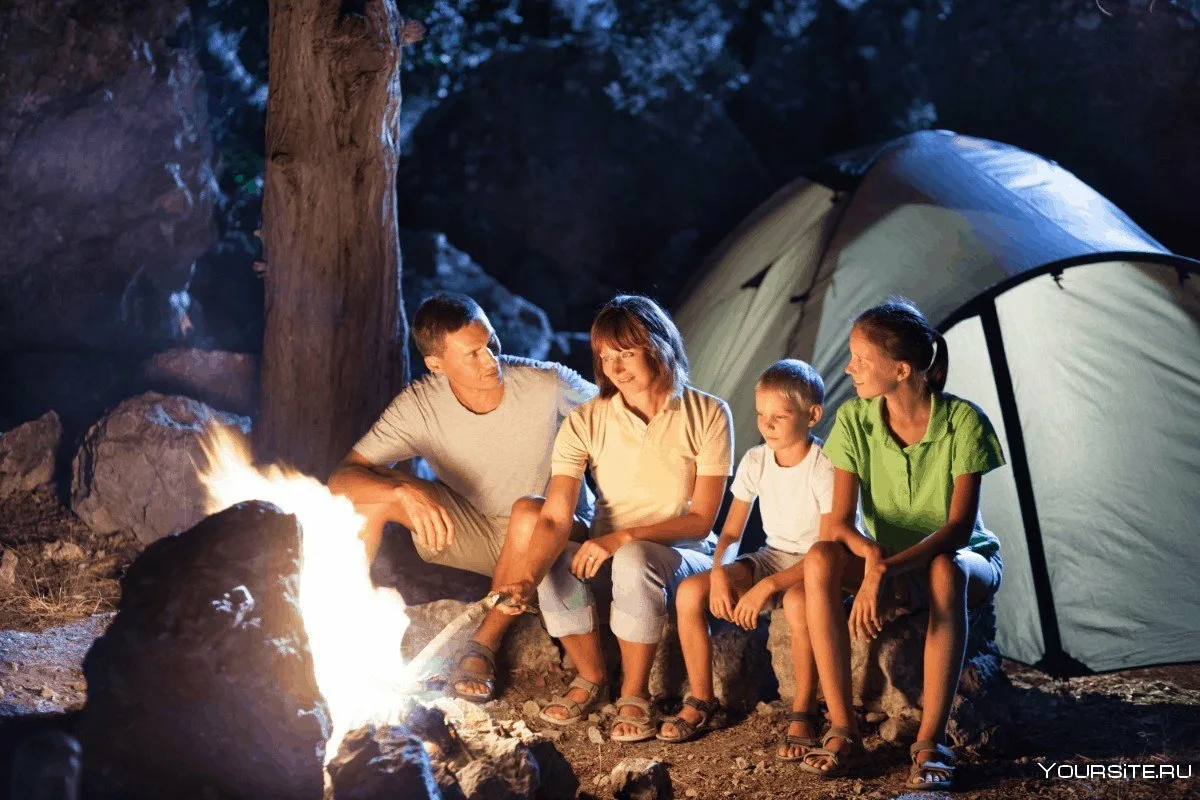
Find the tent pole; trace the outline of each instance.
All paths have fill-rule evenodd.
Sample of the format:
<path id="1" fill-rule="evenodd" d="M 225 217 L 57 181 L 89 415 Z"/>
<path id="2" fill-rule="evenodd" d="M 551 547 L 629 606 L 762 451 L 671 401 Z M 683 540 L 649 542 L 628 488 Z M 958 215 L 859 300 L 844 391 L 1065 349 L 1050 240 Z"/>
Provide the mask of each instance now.
<path id="1" fill-rule="evenodd" d="M 1044 657 L 1034 666 L 1056 676 L 1082 675 L 1091 672 L 1084 665 L 1067 654 L 1063 649 L 1050 579 L 1019 413 L 994 298 L 981 305 L 979 312 L 1008 441 L 1009 457 L 1026 537 L 1044 647 Z"/>

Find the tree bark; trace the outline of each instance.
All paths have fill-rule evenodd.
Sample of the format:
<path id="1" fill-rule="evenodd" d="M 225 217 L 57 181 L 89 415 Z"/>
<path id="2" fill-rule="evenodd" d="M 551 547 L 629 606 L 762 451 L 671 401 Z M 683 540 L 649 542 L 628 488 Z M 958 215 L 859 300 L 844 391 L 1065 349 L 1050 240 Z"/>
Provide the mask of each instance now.
<path id="1" fill-rule="evenodd" d="M 259 458 L 284 461 L 323 480 L 407 380 L 406 323 L 400 297 L 400 258 L 396 209 L 401 50 L 407 33 L 393 0 L 367 0 L 365 16 L 342 15 L 340 0 L 269 0 L 269 96 L 266 125 L 266 159 L 263 216 L 266 298 L 260 410 L 255 427 L 255 445 Z"/>

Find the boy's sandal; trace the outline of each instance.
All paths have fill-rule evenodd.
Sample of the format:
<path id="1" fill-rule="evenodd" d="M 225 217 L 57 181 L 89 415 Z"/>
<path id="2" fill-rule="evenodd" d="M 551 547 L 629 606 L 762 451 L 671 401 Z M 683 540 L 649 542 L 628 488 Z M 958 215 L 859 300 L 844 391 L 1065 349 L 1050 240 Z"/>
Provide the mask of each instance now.
<path id="1" fill-rule="evenodd" d="M 816 737 L 804 737 L 792 735 L 788 732 L 792 723 L 806 723 L 815 731 L 820 731 L 821 719 L 819 713 L 794 711 L 787 714 L 787 724 L 781 734 L 776 753 L 776 758 L 781 761 L 789 762 L 802 761 L 807 751 L 796 756 L 790 756 L 780 755 L 780 748 L 798 746 L 810 749 L 820 747 L 821 741 Z"/>
<path id="2" fill-rule="evenodd" d="M 482 703 L 491 700 L 495 693 L 495 652 L 487 646 L 474 640 L 470 640 L 465 647 L 459 659 L 458 665 L 451 673 L 449 681 L 451 689 L 457 697 L 473 702 Z M 464 692 L 458 688 L 461 683 L 478 683 L 486 685 L 486 691 L 482 693 Z M 462 665 L 469 657 L 478 659 L 486 663 L 486 670 L 468 669 Z"/>
<path id="3" fill-rule="evenodd" d="M 845 777 L 853 766 L 857 766 L 866 753 L 857 734 L 849 728 L 834 726 L 825 733 L 821 740 L 821 746 L 808 751 L 803 757 L 800 766 L 803 770 L 816 774 L 823 780 Z M 829 741 L 837 737 L 850 743 L 850 753 L 843 753 L 826 747 Z M 829 760 L 830 764 L 828 770 L 823 770 L 817 761 L 823 758 Z"/>
<path id="4" fill-rule="evenodd" d="M 670 716 L 661 720 L 656 738 L 662 741 L 672 743 L 680 743 L 692 740 L 699 734 L 711 727 L 712 718 L 719 709 L 719 703 L 715 699 L 710 701 L 703 701 L 689 695 L 684 699 L 683 704 L 696 710 L 702 718 L 694 723 L 685 720 L 678 716 Z M 673 737 L 663 736 L 662 725 L 673 725 L 680 735 Z"/>
<path id="5" fill-rule="evenodd" d="M 646 717 L 636 717 L 618 713 L 613 723 L 614 727 L 623 724 L 637 728 L 634 733 L 620 734 L 612 733 L 610 737 L 613 742 L 635 742 L 644 741 L 655 737 L 658 729 L 658 724 L 648 700 L 635 696 L 623 696 L 618 699 L 615 704 L 618 709 L 627 706 L 634 706 L 645 712 Z"/>
<path id="6" fill-rule="evenodd" d="M 947 791 L 952 788 L 956 756 L 950 748 L 932 740 L 923 740 L 914 743 L 910 748 L 910 755 L 912 762 L 906 788 L 916 790 L 939 791 Z M 934 752 L 938 756 L 936 760 L 917 761 L 922 752 Z"/>
<path id="7" fill-rule="evenodd" d="M 539 715 L 540 720 L 562 726 L 572 725 L 584 718 L 591 707 L 600 699 L 607 687 L 607 682 L 594 683 L 580 676 L 576 676 L 569 685 L 567 692 L 560 696 L 554 696 Z M 573 688 L 578 688 L 587 693 L 587 697 L 581 704 L 565 695 Z M 547 714 L 547 710 L 555 705 L 564 708 L 569 714 L 564 718 L 558 718 Z"/>

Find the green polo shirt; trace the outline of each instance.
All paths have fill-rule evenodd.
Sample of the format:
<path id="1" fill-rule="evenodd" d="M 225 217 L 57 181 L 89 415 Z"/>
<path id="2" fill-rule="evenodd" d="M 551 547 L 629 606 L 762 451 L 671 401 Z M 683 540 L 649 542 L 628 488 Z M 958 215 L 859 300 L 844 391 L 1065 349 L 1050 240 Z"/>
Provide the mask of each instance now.
<path id="1" fill-rule="evenodd" d="M 998 437 L 983 411 L 969 402 L 947 393 L 934 393 L 926 435 L 915 444 L 903 448 L 890 433 L 881 416 L 882 397 L 846 401 L 838 410 L 835 425 L 823 449 L 835 467 L 857 474 L 860 480 L 863 517 L 869 534 L 892 555 L 910 547 L 947 523 L 955 477 L 969 473 L 986 473 L 1006 463 Z M 999 540 L 983 526 L 981 515 L 977 515 L 968 548 L 987 557 L 999 551 Z"/>

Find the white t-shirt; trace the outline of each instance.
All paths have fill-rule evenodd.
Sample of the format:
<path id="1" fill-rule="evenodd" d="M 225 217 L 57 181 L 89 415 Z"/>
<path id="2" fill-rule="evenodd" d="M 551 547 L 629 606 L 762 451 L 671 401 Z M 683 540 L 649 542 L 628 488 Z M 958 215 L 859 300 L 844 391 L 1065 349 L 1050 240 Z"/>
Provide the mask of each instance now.
<path id="1" fill-rule="evenodd" d="M 438 479 L 487 516 L 508 517 L 515 501 L 525 495 L 544 495 L 549 481 L 551 456 L 558 427 L 573 408 L 595 396 L 598 389 L 575 372 L 559 364 L 501 355 L 505 389 L 500 405 L 486 414 L 475 414 L 458 402 L 444 374 L 428 374 L 403 389 L 353 449 L 375 465 L 387 465 L 420 456 L 428 462 Z M 590 519 L 591 495 L 585 484 L 576 512 Z"/>
<path id="2" fill-rule="evenodd" d="M 820 515 L 831 512 L 834 468 L 818 442 L 814 441 L 804 459 L 797 465 L 786 468 L 777 465 L 773 452 L 764 444 L 750 449 L 743 457 L 738 467 L 731 490 L 734 497 L 749 503 L 760 497 L 760 511 L 766 536 L 766 546 L 792 554 L 804 554 L 819 538 Z"/>
<path id="3" fill-rule="evenodd" d="M 597 490 L 596 515 L 591 529 L 593 537 L 631 527 L 656 524 L 685 513 L 690 506 L 696 476 L 727 476 L 731 473 L 732 429 L 730 410 L 724 401 L 688 386 L 678 396 L 672 397 L 649 423 L 644 422 L 625 405 L 620 395 L 593 399 L 572 411 L 556 437 L 551 473 L 581 478 L 589 464 Z M 677 547 L 711 552 L 716 540 L 711 534 L 701 542 L 679 543 Z"/>

